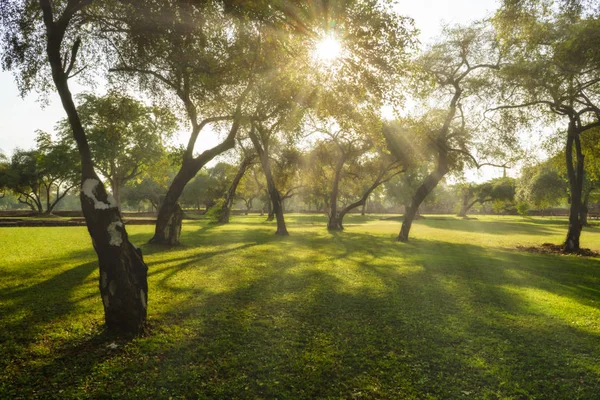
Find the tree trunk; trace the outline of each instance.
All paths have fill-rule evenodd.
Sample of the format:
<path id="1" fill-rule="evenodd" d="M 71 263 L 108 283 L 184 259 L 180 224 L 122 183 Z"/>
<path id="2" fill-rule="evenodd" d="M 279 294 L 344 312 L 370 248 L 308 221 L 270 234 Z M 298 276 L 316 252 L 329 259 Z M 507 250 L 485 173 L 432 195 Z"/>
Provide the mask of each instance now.
<path id="1" fill-rule="evenodd" d="M 589 198 L 590 194 L 588 191 L 584 197 L 582 206 L 580 212 L 580 219 L 582 226 L 586 227 L 589 226 L 588 220 L 589 202 Z"/>
<path id="2" fill-rule="evenodd" d="M 275 219 L 275 215 L 271 198 L 269 197 L 266 202 L 267 208 L 267 219 L 266 221 L 270 222 L 274 220 Z"/>
<path id="3" fill-rule="evenodd" d="M 377 177 L 374 183 L 369 187 L 365 191 L 360 199 L 344 208 L 339 214 L 337 219 L 337 223 L 339 224 L 340 229 L 344 229 L 343 226 L 343 220 L 346 214 L 355 208 L 362 205 L 364 211 L 365 206 L 371 193 L 378 187 L 385 182 L 391 178 L 389 176 L 388 179 L 383 179 L 384 174 L 382 173 L 377 176 Z"/>
<path id="4" fill-rule="evenodd" d="M 232 183 L 229 188 L 226 196 L 224 205 L 218 220 L 218 223 L 223 224 L 229 223 L 230 214 L 233 203 L 238 185 L 245 173 L 248 168 L 252 163 L 253 157 L 247 156 L 243 160 L 234 178 Z"/>
<path id="5" fill-rule="evenodd" d="M 408 242 L 410 230 L 411 229 L 413 221 L 418 212 L 420 206 L 425 199 L 437 185 L 449 170 L 447 156 L 447 155 L 443 149 L 445 148 L 442 143 L 439 147 L 438 164 L 436 169 L 426 177 L 422 185 L 417 190 L 413 197 L 410 205 L 406 208 L 401 229 L 397 240 L 403 242 Z"/>
<path id="6" fill-rule="evenodd" d="M 155 229 L 155 233 L 150 243 L 172 246 L 178 245 L 181 231 L 182 216 L 177 214 L 182 213 L 178 200 L 182 193 L 186 185 L 195 175 L 198 172 L 188 164 L 184 163 L 178 172 L 170 186 L 158 214 Z M 178 227 L 172 225 L 177 222 L 181 225 Z"/>
<path id="7" fill-rule="evenodd" d="M 579 132 L 576 130 L 574 122 L 570 122 L 568 130 L 568 135 L 566 149 L 566 160 L 567 172 L 571 194 L 571 200 L 569 218 L 569 227 L 563 247 L 564 253 L 571 253 L 580 251 L 580 238 L 582 227 L 580 216 L 582 205 L 582 197 L 584 166 L 584 156 L 581 150 L 581 146 Z M 573 146 L 575 143 L 576 161 L 576 165 L 573 164 Z"/>
<path id="8" fill-rule="evenodd" d="M 263 148 L 253 127 L 249 133 L 249 135 L 261 162 L 267 183 L 267 187 L 272 204 L 272 211 L 276 218 L 277 222 L 277 226 L 276 235 L 286 236 L 289 235 L 286 226 L 284 218 L 281 196 L 275 185 L 270 165 L 270 161 L 268 155 L 268 147 Z"/>
<path id="9" fill-rule="evenodd" d="M 93 246 L 98 256 L 100 273 L 100 291 L 104 307 L 106 326 L 109 331 L 120 331 L 130 333 L 140 333 L 146 322 L 148 293 L 147 280 L 147 267 L 143 260 L 141 251 L 129 242 L 127 232 L 113 198 L 109 195 L 94 170 L 89 145 L 67 82 L 68 74 L 63 68 L 63 61 L 61 57 L 61 45 L 70 20 L 68 16 L 65 24 L 60 17 L 61 24 L 55 23 L 51 4 L 49 0 L 40 0 L 44 20 L 47 30 L 47 53 L 52 72 L 52 76 L 64 109 L 66 113 L 80 154 L 82 166 L 81 205 Z M 80 46 L 78 38 L 74 46 Z"/>
<path id="10" fill-rule="evenodd" d="M 119 177 L 114 177 L 112 180 L 112 193 L 115 200 L 117 206 L 120 211 L 121 208 L 121 183 L 118 178 Z"/>
<path id="11" fill-rule="evenodd" d="M 179 235 L 174 234 L 181 231 L 181 226 L 176 229 L 170 224 L 182 220 L 176 214 L 181 210 L 178 201 L 186 185 L 206 164 L 219 155 L 235 146 L 235 138 L 240 125 L 239 111 L 238 109 L 227 137 L 224 141 L 212 148 L 203 152 L 195 158 L 192 156 L 193 146 L 187 148 L 181 167 L 174 179 L 160 208 L 157 218 L 155 229 L 155 233 L 150 243 L 160 244 L 172 246 L 179 244 Z M 202 127 L 193 121 L 193 127 L 191 138 L 197 137 Z M 190 141 L 194 143 L 195 139 Z"/>
<path id="12" fill-rule="evenodd" d="M 341 172 L 344 164 L 345 158 L 343 155 L 338 162 L 336 166 L 332 188 L 330 196 L 330 207 L 329 212 L 327 230 L 343 230 L 343 227 L 337 211 L 337 203 L 339 191 L 339 183 L 341 176 Z"/>
<path id="13" fill-rule="evenodd" d="M 464 218 L 468 217 L 467 216 L 468 211 L 479 201 L 477 199 L 469 203 L 463 203 L 463 204 L 460 211 L 457 216 Z"/>
<path id="14" fill-rule="evenodd" d="M 361 211 L 361 216 L 365 216 L 366 212 L 367 201 L 366 200 L 362 206 Z"/>

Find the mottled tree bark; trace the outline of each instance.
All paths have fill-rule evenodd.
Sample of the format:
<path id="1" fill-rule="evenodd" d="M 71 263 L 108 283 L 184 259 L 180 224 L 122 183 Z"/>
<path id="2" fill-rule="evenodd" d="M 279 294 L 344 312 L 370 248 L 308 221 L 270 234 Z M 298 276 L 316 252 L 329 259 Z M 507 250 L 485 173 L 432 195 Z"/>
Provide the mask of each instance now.
<path id="1" fill-rule="evenodd" d="M 104 307 L 106 325 L 109 331 L 120 331 L 130 333 L 140 333 L 146 322 L 148 293 L 147 280 L 147 267 L 143 260 L 142 253 L 130 242 L 119 211 L 113 198 L 107 194 L 106 190 L 94 170 L 89 145 L 68 85 L 68 80 L 80 43 L 77 39 L 72 50 L 69 65 L 62 60 L 61 47 L 65 33 L 73 16 L 85 3 L 67 6 L 60 18 L 55 21 L 50 0 L 40 0 L 47 36 L 47 53 L 52 72 L 52 76 L 73 133 L 81 159 L 82 175 L 81 205 L 93 246 L 98 256 L 100 273 L 100 291 Z"/>

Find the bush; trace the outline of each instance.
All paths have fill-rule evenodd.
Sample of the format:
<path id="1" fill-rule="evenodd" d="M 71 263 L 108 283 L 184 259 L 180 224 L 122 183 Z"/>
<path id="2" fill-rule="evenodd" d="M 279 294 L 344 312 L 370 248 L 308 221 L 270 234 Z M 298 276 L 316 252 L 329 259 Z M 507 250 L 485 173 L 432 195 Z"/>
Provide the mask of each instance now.
<path id="1" fill-rule="evenodd" d="M 225 212 L 225 206 L 226 200 L 223 198 L 221 198 L 216 201 L 214 205 L 207 210 L 206 215 L 211 223 L 219 223 L 221 219 L 221 218 Z"/>
<path id="2" fill-rule="evenodd" d="M 526 202 L 520 201 L 522 202 L 517 203 L 516 207 L 518 214 L 524 216 L 528 215 L 529 209 L 529 204 Z"/>

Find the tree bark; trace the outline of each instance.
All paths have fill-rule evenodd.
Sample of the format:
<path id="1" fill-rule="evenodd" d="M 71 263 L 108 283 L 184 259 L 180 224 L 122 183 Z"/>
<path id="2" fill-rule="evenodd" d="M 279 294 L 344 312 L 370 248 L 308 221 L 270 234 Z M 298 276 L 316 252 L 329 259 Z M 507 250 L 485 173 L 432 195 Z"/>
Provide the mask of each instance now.
<path id="1" fill-rule="evenodd" d="M 480 200 L 478 198 L 470 203 L 463 203 L 462 207 L 457 216 L 464 218 L 468 217 L 467 216 L 468 211 Z"/>
<path id="2" fill-rule="evenodd" d="M 289 235 L 286 226 L 284 218 L 281 196 L 275 185 L 270 165 L 270 161 L 268 155 L 268 147 L 263 148 L 257 135 L 253 127 L 249 133 L 249 135 L 261 162 L 267 183 L 267 188 L 272 204 L 272 211 L 277 221 L 277 229 L 275 233 L 277 235 L 285 236 Z"/>
<path id="3" fill-rule="evenodd" d="M 582 197 L 584 166 L 584 156 L 581 150 L 580 136 L 573 121 L 569 124 L 566 148 L 566 160 L 567 172 L 571 194 L 571 200 L 569 216 L 569 227 L 565 241 L 563 245 L 563 250 L 566 254 L 580 251 L 580 237 L 582 229 L 582 222 L 580 219 L 580 214 L 582 206 Z M 574 166 L 573 159 L 573 145 L 575 145 L 576 161 Z"/>
<path id="4" fill-rule="evenodd" d="M 343 226 L 341 221 L 340 216 L 337 211 L 337 205 L 339 190 L 339 182 L 341 178 L 341 174 L 343 166 L 345 161 L 345 157 L 343 155 L 338 162 L 336 166 L 332 188 L 330 196 L 330 207 L 329 212 L 327 230 L 343 230 Z"/>
<path id="5" fill-rule="evenodd" d="M 397 173 L 383 180 L 383 173 L 381 173 L 376 179 L 374 183 L 369 187 L 365 191 L 362 196 L 359 200 L 345 207 L 339 214 L 337 221 L 341 229 L 343 229 L 343 220 L 346 214 L 355 208 L 362 206 L 364 211 L 365 206 L 371 193 L 378 187 L 390 179 L 397 174 Z"/>
<path id="6" fill-rule="evenodd" d="M 583 227 L 589 226 L 588 220 L 589 202 L 589 198 L 590 194 L 591 193 L 587 192 L 584 197 L 582 205 L 580 212 L 580 220 Z"/>
<path id="7" fill-rule="evenodd" d="M 396 239 L 401 242 L 407 242 L 409 238 L 409 235 L 414 219 L 418 212 L 420 206 L 425 199 L 437 185 L 449 170 L 446 151 L 445 153 L 443 142 L 438 145 L 438 164 L 435 170 L 426 177 L 422 185 L 417 190 L 411 201 L 411 205 L 406 208 L 403 221 L 399 235 Z"/>
<path id="8" fill-rule="evenodd" d="M 175 232 L 181 232 L 181 226 L 176 229 L 171 224 L 178 221 L 181 224 L 182 219 L 175 215 L 181 208 L 178 203 L 178 201 L 186 185 L 198 172 L 202 168 L 216 156 L 234 147 L 235 145 L 235 137 L 240 125 L 240 120 L 236 117 L 233 122 L 229 133 L 226 139 L 218 145 L 210 149 L 205 151 L 195 158 L 188 156 L 184 157 L 182 165 L 170 186 L 163 202 L 159 210 L 156 223 L 154 236 L 151 238 L 150 243 L 172 246 L 180 244 L 179 235 Z M 200 126 L 194 128 L 193 136 L 198 134 Z"/>
<path id="9" fill-rule="evenodd" d="M 70 124 L 80 154 L 82 166 L 81 193 L 80 197 L 83 213 L 94 248 L 98 256 L 100 273 L 100 291 L 104 307 L 106 327 L 110 331 L 118 331 L 136 334 L 143 330 L 146 321 L 148 293 L 147 280 L 147 267 L 143 260 L 142 253 L 130 242 L 119 212 L 112 197 L 108 195 L 94 169 L 86 135 L 82 125 L 68 85 L 68 70 L 64 70 L 61 54 L 61 45 L 72 16 L 77 10 L 67 7 L 60 18 L 55 22 L 50 0 L 40 0 L 47 37 L 47 53 L 52 72 L 52 77 Z M 77 38 L 71 57 L 76 57 L 79 40 Z"/>
<path id="10" fill-rule="evenodd" d="M 226 196 L 224 205 L 219 218 L 218 223 L 223 224 L 229 223 L 230 214 L 237 188 L 240 182 L 248 168 L 252 163 L 254 156 L 246 156 L 242 161 L 236 174 L 229 188 Z"/>
<path id="11" fill-rule="evenodd" d="M 118 208 L 121 209 L 121 183 L 118 177 L 114 176 L 112 180 L 112 193 L 115 200 Z"/>
<path id="12" fill-rule="evenodd" d="M 269 196 L 266 202 L 267 213 L 267 217 L 266 221 L 269 222 L 273 221 L 275 219 L 275 215 L 273 207 L 273 204 L 268 190 L 267 189 L 267 193 Z M 263 209 L 264 211 L 264 206 Z"/>

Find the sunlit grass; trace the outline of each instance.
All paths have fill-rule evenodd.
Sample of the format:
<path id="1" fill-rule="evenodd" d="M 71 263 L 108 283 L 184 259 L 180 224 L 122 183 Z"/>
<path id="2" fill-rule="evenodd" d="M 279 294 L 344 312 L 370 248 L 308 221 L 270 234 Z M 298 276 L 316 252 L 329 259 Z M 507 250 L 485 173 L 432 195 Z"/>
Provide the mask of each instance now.
<path id="1" fill-rule="evenodd" d="M 202 221 L 187 221 L 182 238 L 185 245 L 172 250 L 142 245 L 149 268 L 149 334 L 128 343 L 102 334 L 102 306 L 98 294 L 95 258 L 85 227 L 0 229 L 0 352 L 0 398 L 80 398 L 85 397 L 160 398 L 593 398 L 600 390 L 600 307 L 600 261 L 572 256 L 553 256 L 515 252 L 515 246 L 562 241 L 567 227 L 564 219 L 524 219 L 520 217 L 482 217 L 469 221 L 433 215 L 414 224 L 412 242 L 405 244 L 394 242 L 401 223 L 373 217 L 349 216 L 344 233 L 327 233 L 324 216 L 288 215 L 290 238 L 273 236 L 274 225 L 257 216 L 235 217 L 230 225 L 214 226 Z M 133 241 L 143 245 L 151 236 L 153 226 L 131 226 L 127 229 Z M 600 251 L 600 228 L 585 229 L 581 244 Z M 120 346 L 114 351 L 106 346 L 115 341 Z"/>

